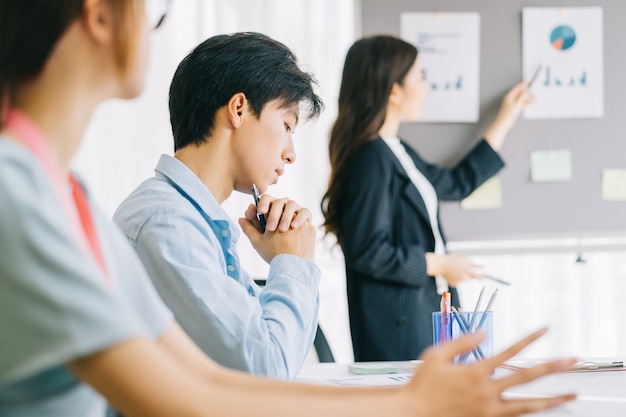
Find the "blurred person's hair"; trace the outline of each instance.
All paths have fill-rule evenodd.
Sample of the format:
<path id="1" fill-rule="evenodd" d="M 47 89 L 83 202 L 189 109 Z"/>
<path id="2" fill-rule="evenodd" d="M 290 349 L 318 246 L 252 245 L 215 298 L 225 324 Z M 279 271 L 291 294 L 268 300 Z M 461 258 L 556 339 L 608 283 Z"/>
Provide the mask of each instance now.
<path id="1" fill-rule="evenodd" d="M 57 43 L 73 21 L 79 17 L 83 10 L 84 0 L 1 0 L 0 5 L 0 128 L 3 124 L 4 115 L 10 105 L 11 90 L 16 85 L 31 80 L 39 75 Z M 136 6 L 136 2 L 124 0 L 110 0 L 115 19 L 116 62 L 120 71 L 124 71 L 127 65 L 130 34 L 132 30 L 132 21 L 129 17 Z"/>

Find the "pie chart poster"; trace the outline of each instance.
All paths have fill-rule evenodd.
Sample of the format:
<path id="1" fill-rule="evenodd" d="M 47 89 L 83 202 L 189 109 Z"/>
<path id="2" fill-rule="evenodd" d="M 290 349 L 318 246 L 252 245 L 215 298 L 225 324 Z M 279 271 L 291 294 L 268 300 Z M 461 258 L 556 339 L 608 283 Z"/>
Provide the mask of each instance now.
<path id="1" fill-rule="evenodd" d="M 602 118 L 604 111 L 603 31 L 603 12 L 601 7 L 579 7 L 563 8 L 533 7 L 523 9 L 522 23 L 523 59 L 523 73 L 525 81 L 534 78 L 531 89 L 535 96 L 535 103 L 525 108 L 523 116 L 527 119 L 573 119 Z"/>

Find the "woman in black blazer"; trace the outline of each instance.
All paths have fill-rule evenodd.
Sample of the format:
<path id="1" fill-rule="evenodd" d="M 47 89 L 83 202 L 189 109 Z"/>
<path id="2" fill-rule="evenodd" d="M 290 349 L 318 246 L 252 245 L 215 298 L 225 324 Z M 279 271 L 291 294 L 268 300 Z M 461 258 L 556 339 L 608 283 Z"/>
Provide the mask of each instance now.
<path id="1" fill-rule="evenodd" d="M 391 36 L 374 36 L 359 40 L 350 49 L 346 57 L 340 91 L 338 115 L 331 133 L 329 151 L 332 170 L 328 189 L 322 203 L 326 231 L 336 235 L 345 257 L 351 334 L 356 361 L 416 359 L 432 341 L 431 312 L 439 310 L 440 296 L 438 287 L 449 285 L 454 306 L 460 306 L 455 286 L 463 280 L 480 276 L 475 264 L 464 257 L 445 253 L 445 239 L 438 220 L 438 200 L 462 200 L 505 165 L 497 152 L 523 108 L 532 100 L 525 83 L 519 83 L 507 94 L 497 117 L 482 139 L 456 167 L 446 169 L 427 163 L 409 146 L 397 137 L 400 122 L 418 120 L 426 87 L 416 49 L 413 45 Z"/>

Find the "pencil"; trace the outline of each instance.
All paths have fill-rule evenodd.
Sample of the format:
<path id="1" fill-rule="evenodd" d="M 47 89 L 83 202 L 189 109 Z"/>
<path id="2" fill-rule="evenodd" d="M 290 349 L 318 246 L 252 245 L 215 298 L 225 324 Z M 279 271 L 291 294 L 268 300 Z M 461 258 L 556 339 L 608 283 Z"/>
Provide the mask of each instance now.
<path id="1" fill-rule="evenodd" d="M 479 295 L 471 320 L 470 319 L 469 331 L 473 331 L 476 318 L 476 315 L 480 306 L 480 304 L 484 295 L 485 287 L 483 286 L 479 294 Z"/>
<path id="2" fill-rule="evenodd" d="M 479 322 L 476 328 L 476 331 L 479 331 L 485 323 L 487 316 L 486 312 L 487 313 L 491 308 L 498 292 L 498 291 L 497 287 L 492 294 L 484 311 L 480 321 Z"/>
<path id="3" fill-rule="evenodd" d="M 473 334 L 469 330 L 469 325 L 465 319 L 453 305 L 451 309 L 456 320 L 462 333 L 465 335 Z M 479 345 L 472 349 L 472 353 L 477 361 L 481 360 L 486 358 Z M 465 359 L 464 356 L 460 356 L 464 360 L 460 363 L 464 363 Z"/>

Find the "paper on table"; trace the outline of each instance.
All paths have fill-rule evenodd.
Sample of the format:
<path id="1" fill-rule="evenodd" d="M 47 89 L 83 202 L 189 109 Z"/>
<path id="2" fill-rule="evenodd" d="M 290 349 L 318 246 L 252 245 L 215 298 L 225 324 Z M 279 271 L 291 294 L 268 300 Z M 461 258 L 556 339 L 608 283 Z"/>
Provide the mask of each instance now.
<path id="1" fill-rule="evenodd" d="M 501 182 L 498 177 L 492 177 L 483 184 L 465 199 L 461 201 L 461 207 L 466 210 L 487 209 L 491 209 L 500 208 L 502 205 L 502 191 Z"/>
<path id="2" fill-rule="evenodd" d="M 387 386 L 404 385 L 409 382 L 412 377 L 412 374 L 401 374 L 375 375 L 368 375 L 348 377 L 327 378 L 319 379 L 295 378 L 294 381 L 297 382 L 339 386 L 369 386 L 374 387 L 379 386 Z"/>
<path id="3" fill-rule="evenodd" d="M 626 201 L 626 170 L 614 169 L 606 169 L 603 171 L 602 182 L 602 199 L 609 201 Z"/>
<path id="4" fill-rule="evenodd" d="M 567 149 L 561 150 L 544 150 L 531 152 L 530 158 L 531 176 L 531 180 L 535 182 L 567 181 L 571 179 L 572 175 L 571 150 Z"/>

